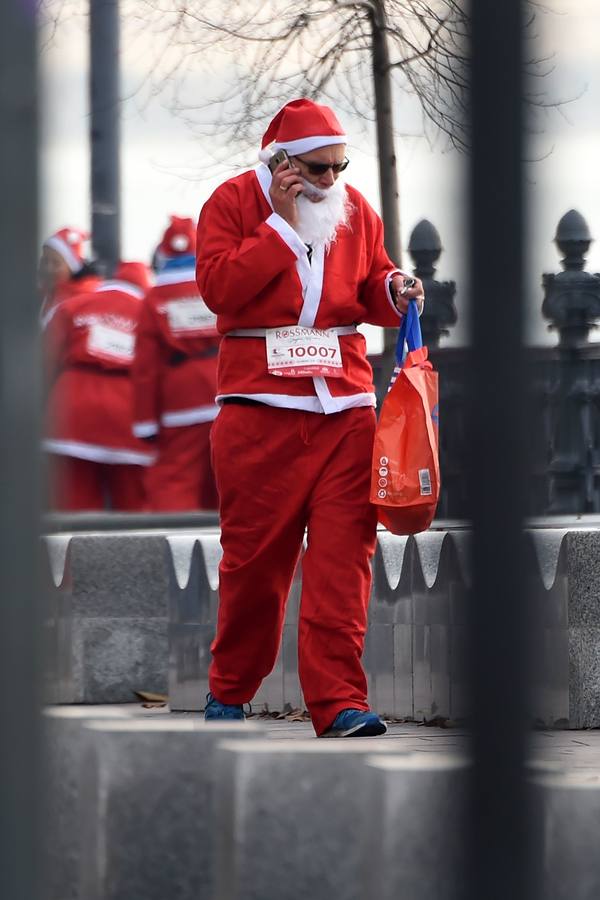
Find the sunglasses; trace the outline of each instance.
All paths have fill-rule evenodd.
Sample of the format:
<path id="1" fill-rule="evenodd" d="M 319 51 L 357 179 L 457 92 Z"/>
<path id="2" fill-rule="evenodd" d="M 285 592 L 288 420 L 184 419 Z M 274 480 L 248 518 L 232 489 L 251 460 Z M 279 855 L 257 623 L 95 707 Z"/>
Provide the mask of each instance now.
<path id="1" fill-rule="evenodd" d="M 299 156 L 293 157 L 299 160 L 308 170 L 311 175 L 317 176 L 324 175 L 330 168 L 334 174 L 338 174 L 344 171 L 347 167 L 349 163 L 349 158 L 344 158 L 343 162 L 330 164 L 305 161 Z"/>

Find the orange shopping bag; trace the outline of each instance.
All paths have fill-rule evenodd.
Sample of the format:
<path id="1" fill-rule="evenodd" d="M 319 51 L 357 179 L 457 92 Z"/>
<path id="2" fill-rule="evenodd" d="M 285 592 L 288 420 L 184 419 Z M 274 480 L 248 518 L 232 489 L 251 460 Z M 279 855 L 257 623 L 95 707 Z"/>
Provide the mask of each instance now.
<path id="1" fill-rule="evenodd" d="M 438 450 L 438 376 L 428 358 L 427 348 L 423 347 L 416 301 L 410 301 L 408 312 L 401 325 L 396 351 L 397 363 L 389 390 L 384 400 L 377 426 L 374 443 L 370 500 L 377 506 L 379 521 L 391 532 L 402 535 L 413 534 L 428 529 L 434 517 L 440 490 L 440 480 Z M 409 347 L 405 361 L 401 362 L 405 341 Z"/>

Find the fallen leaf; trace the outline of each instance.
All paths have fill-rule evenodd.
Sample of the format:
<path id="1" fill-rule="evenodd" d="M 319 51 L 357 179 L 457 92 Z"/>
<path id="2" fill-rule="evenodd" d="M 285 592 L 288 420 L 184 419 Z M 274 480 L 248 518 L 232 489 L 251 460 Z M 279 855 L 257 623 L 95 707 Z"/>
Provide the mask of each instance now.
<path id="1" fill-rule="evenodd" d="M 437 727 L 445 729 L 455 727 L 456 723 L 450 719 L 446 717 L 441 716 L 437 716 L 430 719 L 425 719 L 417 724 L 427 727 Z"/>
<path id="2" fill-rule="evenodd" d="M 141 700 L 153 704 L 166 704 L 168 701 L 168 695 L 151 692 L 143 691 L 134 691 L 135 695 Z"/>
<path id="3" fill-rule="evenodd" d="M 311 721 L 311 717 L 307 710 L 297 709 L 291 710 L 291 712 L 285 716 L 286 721 L 295 722 L 302 722 Z"/>

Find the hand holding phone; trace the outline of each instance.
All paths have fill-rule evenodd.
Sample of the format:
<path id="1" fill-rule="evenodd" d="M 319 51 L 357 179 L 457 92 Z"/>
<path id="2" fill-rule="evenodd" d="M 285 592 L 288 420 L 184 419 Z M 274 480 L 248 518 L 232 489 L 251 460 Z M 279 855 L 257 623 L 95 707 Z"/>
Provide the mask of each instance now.
<path id="1" fill-rule="evenodd" d="M 293 165 L 285 150 L 278 150 L 267 163 L 272 175 L 272 180 L 269 190 L 269 194 L 274 211 L 295 228 L 298 222 L 298 212 L 296 199 L 302 192 L 302 180 L 299 174 L 299 169 Z"/>
<path id="2" fill-rule="evenodd" d="M 287 161 L 288 165 L 291 165 L 288 154 L 285 150 L 281 149 L 274 154 L 270 159 L 268 163 L 268 166 L 272 174 L 273 174 L 278 166 Z"/>

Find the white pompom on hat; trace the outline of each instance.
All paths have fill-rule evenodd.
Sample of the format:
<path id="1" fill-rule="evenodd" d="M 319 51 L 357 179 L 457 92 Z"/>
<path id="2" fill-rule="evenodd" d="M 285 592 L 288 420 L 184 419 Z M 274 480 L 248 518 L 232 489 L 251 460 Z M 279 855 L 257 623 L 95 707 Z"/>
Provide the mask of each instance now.
<path id="1" fill-rule="evenodd" d="M 89 238 L 89 234 L 77 228 L 65 227 L 52 234 L 49 238 L 45 240 L 43 246 L 51 249 L 58 253 L 64 260 L 67 264 L 72 274 L 79 272 L 83 267 L 85 260 L 83 250 L 83 245 Z"/>
<path id="2" fill-rule="evenodd" d="M 333 110 L 326 106 L 317 104 L 309 99 L 298 99 L 286 104 L 274 117 L 263 136 L 259 158 L 262 162 L 267 162 L 273 154 L 282 149 L 291 156 L 306 153 L 325 146 L 347 143 L 347 137 Z"/>
<path id="3" fill-rule="evenodd" d="M 190 218 L 179 217 L 175 215 L 170 215 L 170 223 L 163 236 L 157 250 L 162 260 L 184 255 L 195 254 L 196 248 L 196 227 L 194 221 Z"/>

